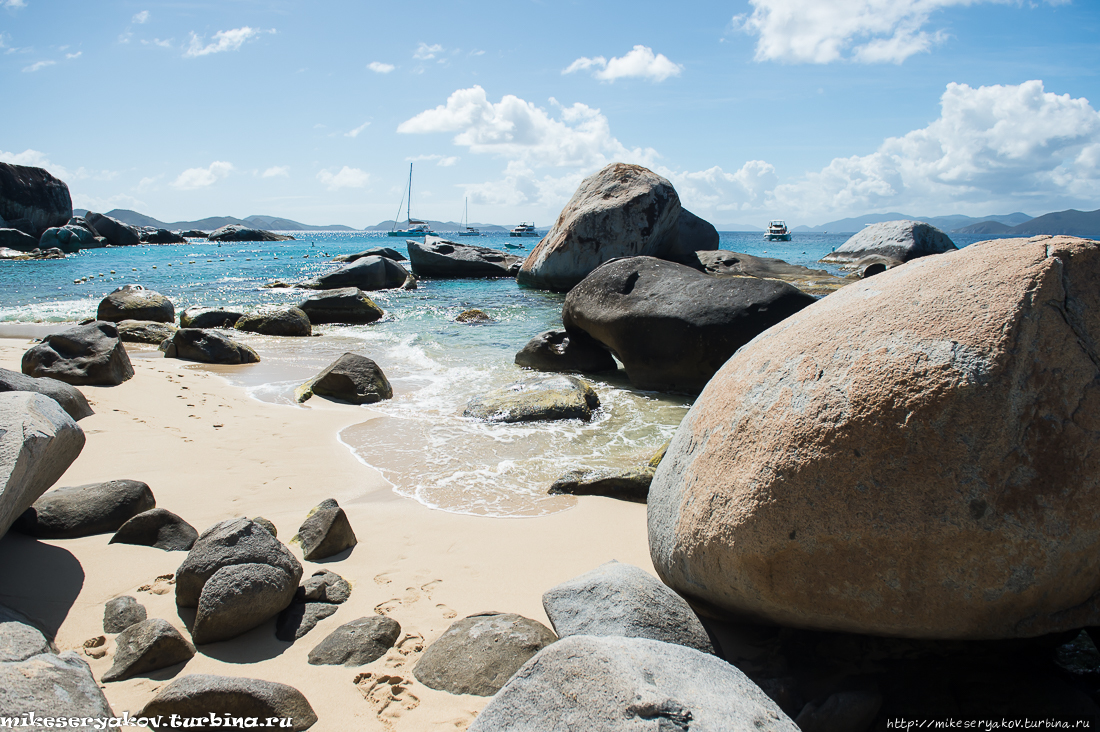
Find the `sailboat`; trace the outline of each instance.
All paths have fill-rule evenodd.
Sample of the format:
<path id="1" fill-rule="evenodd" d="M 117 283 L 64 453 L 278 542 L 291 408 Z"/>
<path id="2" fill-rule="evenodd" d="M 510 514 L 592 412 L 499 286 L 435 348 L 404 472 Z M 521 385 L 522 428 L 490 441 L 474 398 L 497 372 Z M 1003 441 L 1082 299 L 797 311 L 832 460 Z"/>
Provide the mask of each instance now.
<path id="1" fill-rule="evenodd" d="M 468 217 L 468 197 L 466 201 L 464 217 L 464 222 L 465 230 L 459 232 L 459 236 L 481 236 L 480 231 L 476 228 L 469 226 Z"/>
<path id="2" fill-rule="evenodd" d="M 399 203 L 398 214 L 399 215 L 401 202 L 407 202 L 407 229 L 397 229 L 397 222 L 395 216 L 394 227 L 388 234 L 388 236 L 395 237 L 412 237 L 417 238 L 433 234 L 428 223 L 425 221 L 411 219 L 411 188 L 413 163 L 410 164 L 409 180 L 407 186 L 407 199 L 404 193 L 402 199 Z"/>

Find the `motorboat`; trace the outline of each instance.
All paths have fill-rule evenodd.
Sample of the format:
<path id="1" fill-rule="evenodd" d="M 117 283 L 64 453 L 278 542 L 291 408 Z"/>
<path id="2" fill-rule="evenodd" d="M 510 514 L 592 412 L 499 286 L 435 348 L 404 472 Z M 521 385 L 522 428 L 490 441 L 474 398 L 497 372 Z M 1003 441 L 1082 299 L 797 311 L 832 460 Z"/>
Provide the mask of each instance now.
<path id="1" fill-rule="evenodd" d="M 411 191 L 413 164 L 410 162 L 410 167 L 409 178 L 406 190 L 399 203 L 398 214 L 399 217 L 400 203 L 406 203 L 407 221 L 405 229 L 397 229 L 398 223 L 395 216 L 393 228 L 388 232 L 388 236 L 393 237 L 418 238 L 433 234 L 427 221 L 415 220 L 411 219 Z"/>
<path id="2" fill-rule="evenodd" d="M 792 236 L 784 220 L 771 220 L 763 238 L 766 241 L 791 241 Z"/>
<path id="3" fill-rule="evenodd" d="M 529 222 L 524 222 L 509 231 L 509 237 L 535 237 L 539 236 L 534 224 Z"/>

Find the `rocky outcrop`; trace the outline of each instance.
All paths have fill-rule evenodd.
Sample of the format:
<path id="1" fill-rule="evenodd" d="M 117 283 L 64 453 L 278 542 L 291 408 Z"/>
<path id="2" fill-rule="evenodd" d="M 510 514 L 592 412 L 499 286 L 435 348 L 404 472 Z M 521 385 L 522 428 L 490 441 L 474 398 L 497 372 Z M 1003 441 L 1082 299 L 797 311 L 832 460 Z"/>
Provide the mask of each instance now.
<path id="1" fill-rule="evenodd" d="M 39 239 L 17 229 L 0 228 L 0 247 L 12 249 L 21 252 L 29 253 L 39 248 Z"/>
<path id="2" fill-rule="evenodd" d="M 52 227 L 43 232 L 39 240 L 39 248 L 43 249 L 56 248 L 65 253 L 72 254 L 84 249 L 97 248 L 98 245 L 93 234 L 86 228 L 66 224 L 60 227 Z"/>
<path id="3" fill-rule="evenodd" d="M 65 224 L 68 226 L 74 226 L 86 229 L 94 238 L 103 238 L 91 223 L 89 223 L 83 216 L 74 216 Z"/>
<path id="4" fill-rule="evenodd" d="M 260 358 L 254 349 L 220 334 L 197 328 L 181 328 L 171 339 L 163 342 L 162 347 L 166 357 L 207 363 L 228 364 L 243 364 L 260 362 Z"/>
<path id="5" fill-rule="evenodd" d="M 11 370 L 0 368 L 0 393 L 9 392 L 36 392 L 49 397 L 58 403 L 73 419 L 78 421 L 94 413 L 83 394 L 76 388 L 63 382 L 49 377 L 35 378 Z"/>
<path id="6" fill-rule="evenodd" d="M 243 313 L 235 311 L 212 307 L 191 307 L 179 313 L 180 328 L 232 328 Z"/>
<path id="7" fill-rule="evenodd" d="M 470 725 L 470 732 L 565 730 L 582 729 L 588 732 L 622 732 L 626 730 L 720 730 L 724 732 L 798 732 L 798 727 L 769 697 L 737 668 L 709 654 L 678 645 L 640 638 L 574 636 L 550 645 L 519 670 Z"/>
<path id="8" fill-rule="evenodd" d="M 84 216 L 85 220 L 102 236 L 107 239 L 108 243 L 113 246 L 134 246 L 140 244 L 140 235 L 137 229 L 112 217 L 89 211 Z"/>
<path id="9" fill-rule="evenodd" d="M 159 345 L 174 336 L 178 329 L 174 324 L 170 323 L 142 320 L 124 320 L 117 323 L 119 338 L 124 342 L 143 343 L 153 345 Z"/>
<path id="10" fill-rule="evenodd" d="M 29 392 L 0 392 L 0 536 L 4 535 L 15 520 L 65 472 L 80 453 L 85 442 L 85 434 L 71 417 L 52 399 L 41 394 Z"/>
<path id="11" fill-rule="evenodd" d="M 114 716 L 111 708 L 95 680 L 87 663 L 74 652 L 67 651 L 58 655 L 43 653 L 20 662 L 0 663 L 0 709 L 5 717 L 16 718 L 33 713 L 39 717 L 70 717 L 105 719 Z"/>
<path id="12" fill-rule="evenodd" d="M 956 246 L 946 234 L 932 225 L 916 221 L 900 220 L 869 225 L 851 237 L 841 246 L 821 259 L 822 262 L 839 264 L 846 269 L 860 269 L 860 262 L 869 257 L 876 257 L 894 266 L 922 257 L 957 250 Z"/>
<path id="13" fill-rule="evenodd" d="M 556 634 L 561 638 L 579 635 L 637 637 L 681 645 L 712 654 L 714 649 L 707 633 L 699 619 L 685 600 L 644 570 L 631 565 L 612 561 L 550 589 L 542 597 L 543 606 Z"/>
<path id="14" fill-rule="evenodd" d="M 154 547 L 167 551 L 190 551 L 198 537 L 198 531 L 179 516 L 162 508 L 154 508 L 138 514 L 129 519 L 115 532 L 109 543 L 119 543 Z"/>
<path id="15" fill-rule="evenodd" d="M 1100 244 L 1080 239 L 1039 237 L 980 243 L 955 252 L 920 259 L 844 288 L 789 319 L 737 353 L 711 381 L 682 422 L 654 478 L 649 497 L 649 539 L 653 564 L 666 584 L 719 610 L 789 626 L 922 638 L 1000 638 L 1033 636 L 1100 623 L 1100 577 L 1090 571 L 1100 546 L 1100 513 L 1090 498 L 1100 490 L 1100 295 Z"/>
<path id="16" fill-rule="evenodd" d="M 336 256 L 332 258 L 332 262 L 339 262 L 346 263 L 353 262 L 368 256 L 379 256 L 391 259 L 398 262 L 406 261 L 406 257 L 390 247 L 375 247 L 356 253 Z"/>
<path id="17" fill-rule="evenodd" d="M 113 480 L 107 482 L 57 488 L 44 494 L 16 520 L 12 529 L 37 538 L 50 539 L 75 538 L 113 532 L 134 516 L 155 507 L 155 499 L 148 485 L 136 480 Z"/>
<path id="18" fill-rule="evenodd" d="M 608 469 L 575 469 L 567 472 L 554 481 L 547 492 L 552 495 L 562 494 L 577 495 L 597 495 L 646 504 L 650 484 L 654 474 L 654 468 L 646 466 L 639 468 L 630 468 L 618 470 Z"/>
<path id="19" fill-rule="evenodd" d="M 318 375 L 298 388 L 295 393 L 297 402 L 303 403 L 315 394 L 355 404 L 370 404 L 392 398 L 393 394 L 392 387 L 381 368 L 370 358 L 350 352 L 344 354 Z"/>
<path id="20" fill-rule="evenodd" d="M 179 235 L 187 239 L 197 238 L 198 239 L 207 239 L 209 233 L 204 231 L 195 229 L 190 229 L 188 230 L 184 230 L 178 231 Z"/>
<path id="21" fill-rule="evenodd" d="M 345 512 L 334 499 L 327 499 L 310 511 L 295 537 L 290 541 L 299 543 L 302 549 L 304 558 L 308 561 L 316 561 L 333 556 L 356 545 L 357 539 Z"/>
<path id="22" fill-rule="evenodd" d="M 291 307 L 286 309 L 242 315 L 234 324 L 234 328 L 242 331 L 258 333 L 264 335 L 294 337 L 309 337 L 312 333 L 311 323 L 307 314 L 297 307 Z"/>
<path id="23" fill-rule="evenodd" d="M 63 226 L 73 215 L 71 198 L 67 185 L 42 168 L 0 163 L 0 217 L 11 226 L 38 238 L 48 228 Z"/>
<path id="24" fill-rule="evenodd" d="M 173 625 L 163 619 L 155 618 L 136 623 L 127 628 L 116 637 L 113 665 L 100 679 L 105 682 L 119 681 L 189 661 L 195 654 L 195 648 Z"/>
<path id="25" fill-rule="evenodd" d="M 301 284 L 304 288 L 328 290 L 353 287 L 366 291 L 399 288 L 404 284 L 409 274 L 401 265 L 389 258 L 377 256 L 367 256 L 345 265 L 333 271 L 316 277 Z"/>
<path id="26" fill-rule="evenodd" d="M 614 163 L 584 180 L 560 214 L 556 223 L 525 260 L 517 276 L 517 282 L 526 286 L 565 292 L 578 284 L 601 264 L 613 258 L 644 255 L 661 257 L 678 243 L 681 206 L 678 196 L 670 182 L 642 166 Z"/>
<path id="27" fill-rule="evenodd" d="M 44 337 L 42 342 L 29 349 L 22 358 L 21 370 L 25 374 L 35 377 L 49 377 L 74 385 L 99 385 L 112 386 L 120 384 L 131 378 L 134 372 L 126 351 L 119 337 L 116 325 L 105 321 L 97 321 L 84 325 L 78 326 Z"/>
<path id="28" fill-rule="evenodd" d="M 139 232 L 140 242 L 148 244 L 179 244 L 186 243 L 186 239 L 179 234 L 165 229 L 159 229 L 151 227 L 146 227 Z"/>
<path id="29" fill-rule="evenodd" d="M 145 717 L 178 715 L 184 717 L 219 716 L 291 719 L 287 729 L 297 732 L 307 729 L 317 722 L 317 715 L 301 692 L 288 685 L 264 680 L 203 674 L 193 674 L 176 679 L 166 686 L 141 710 L 140 715 Z"/>
<path id="30" fill-rule="evenodd" d="M 147 619 L 147 611 L 145 607 L 137 602 L 136 598 L 127 595 L 114 598 L 105 604 L 102 628 L 105 633 L 115 634 L 120 633 L 130 627 Z"/>
<path id="31" fill-rule="evenodd" d="M 173 323 L 175 319 L 175 308 L 169 299 L 157 292 L 147 289 L 140 285 L 123 285 L 107 295 L 99 304 L 97 311 L 97 319 L 101 321 L 119 322 L 125 320 L 151 321 L 162 323 Z"/>
<path id="32" fill-rule="evenodd" d="M 792 264 L 780 259 L 760 257 L 726 250 L 698 251 L 678 261 L 699 271 L 715 276 L 740 278 L 749 277 L 780 280 L 786 282 L 811 295 L 823 296 L 851 283 L 852 279 L 833 275 L 826 271 Z"/>
<path id="33" fill-rule="evenodd" d="M 308 663 L 312 665 L 343 665 L 349 667 L 360 666 L 372 662 L 385 655 L 389 649 L 393 647 L 400 635 L 401 627 L 394 619 L 380 615 L 363 617 L 339 627 L 312 649 L 308 656 Z"/>
<path id="34" fill-rule="evenodd" d="M 260 229 L 251 228 L 235 224 L 231 224 L 218 228 L 206 237 L 211 241 L 251 242 L 272 241 L 283 241 L 294 240 L 294 236 L 282 235 Z"/>
<path id="35" fill-rule="evenodd" d="M 697 393 L 732 354 L 762 332 L 814 302 L 814 298 L 780 281 L 739 278 L 723 279 L 706 276 L 686 266 L 649 257 L 633 257 L 603 264 L 567 295 L 561 316 L 567 331 L 581 330 L 607 347 L 622 362 L 632 383 L 639 388 Z"/>
<path id="36" fill-rule="evenodd" d="M 407 241 L 410 263 L 413 274 L 419 277 L 442 279 L 451 278 L 478 278 L 511 277 L 510 267 L 521 259 L 505 252 L 483 247 L 460 244 L 434 236 L 426 236 L 423 244 L 411 240 Z"/>
<path id="37" fill-rule="evenodd" d="M 360 290 L 354 287 L 326 291 L 312 296 L 298 305 L 299 309 L 306 313 L 310 322 L 315 325 L 336 323 L 343 324 L 364 324 L 377 321 L 384 316 L 384 311 Z"/>
<path id="38" fill-rule="evenodd" d="M 52 248 L 45 250 L 36 248 L 29 252 L 23 252 L 12 249 L 0 247 L 0 260 L 19 261 L 47 260 L 54 259 L 65 259 L 65 255 L 60 249 Z"/>
<path id="39" fill-rule="evenodd" d="M 494 422 L 517 422 L 568 419 L 589 419 L 600 404 L 598 395 L 587 383 L 574 377 L 560 375 L 533 377 L 493 391 L 469 401 L 462 416 Z"/>
<path id="40" fill-rule="evenodd" d="M 489 612 L 467 617 L 452 624 L 444 634 L 427 648 L 413 669 L 416 679 L 431 688 L 455 694 L 494 695 L 524 663 L 542 649 L 556 641 L 554 633 L 540 623 L 518 615 Z"/>
<path id="41" fill-rule="evenodd" d="M 588 373 L 597 373 L 615 371 L 619 367 L 608 350 L 581 330 L 571 333 L 565 330 L 550 330 L 535 336 L 516 354 L 514 362 L 518 365 L 542 371 L 569 373 L 573 372 Z"/>

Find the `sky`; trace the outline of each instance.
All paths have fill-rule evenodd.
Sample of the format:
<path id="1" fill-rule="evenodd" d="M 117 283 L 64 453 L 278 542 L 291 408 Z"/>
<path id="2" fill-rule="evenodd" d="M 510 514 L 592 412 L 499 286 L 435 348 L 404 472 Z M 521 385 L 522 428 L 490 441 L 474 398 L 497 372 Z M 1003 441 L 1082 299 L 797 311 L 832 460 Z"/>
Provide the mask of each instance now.
<path id="1" fill-rule="evenodd" d="M 714 223 L 763 226 L 773 217 L 808 226 L 866 213 L 895 211 L 922 216 L 1100 209 L 1100 3 L 1096 0 L 736 0 L 685 3 L 546 0 L 392 2 L 223 0 L 215 2 L 0 0 L 0 161 L 44 167 L 69 185 L 75 207 L 102 211 L 126 207 L 168 222 L 215 216 L 277 215 L 307 223 L 364 227 L 395 217 L 413 162 L 412 217 L 459 221 L 468 200 L 470 221 L 550 226 L 583 178 L 616 161 L 642 164 L 673 182 L 684 206 Z"/>

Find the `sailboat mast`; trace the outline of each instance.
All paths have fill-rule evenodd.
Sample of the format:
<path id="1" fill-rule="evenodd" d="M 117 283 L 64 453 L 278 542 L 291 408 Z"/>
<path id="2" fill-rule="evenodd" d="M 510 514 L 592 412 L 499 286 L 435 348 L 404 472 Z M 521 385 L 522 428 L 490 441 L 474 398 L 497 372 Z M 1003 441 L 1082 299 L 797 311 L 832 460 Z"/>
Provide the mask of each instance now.
<path id="1" fill-rule="evenodd" d="M 410 169 L 408 187 L 408 191 L 409 193 L 407 203 L 407 218 L 411 223 L 411 189 L 412 175 L 413 163 L 410 162 Z"/>

